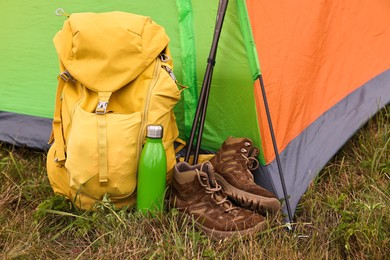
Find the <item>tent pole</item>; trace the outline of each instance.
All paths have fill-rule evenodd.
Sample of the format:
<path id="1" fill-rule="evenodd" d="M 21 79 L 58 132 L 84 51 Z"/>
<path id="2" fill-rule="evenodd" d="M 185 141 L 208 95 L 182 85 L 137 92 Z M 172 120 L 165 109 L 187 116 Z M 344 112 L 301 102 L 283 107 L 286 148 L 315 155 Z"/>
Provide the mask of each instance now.
<path id="1" fill-rule="evenodd" d="M 185 160 L 188 164 L 192 149 L 195 137 L 195 134 L 197 130 L 199 119 L 202 112 L 203 103 L 206 90 L 206 88 L 202 87 L 200 95 L 196 112 L 193 122 L 191 130 L 190 137 L 187 148 L 185 159 Z"/>
<path id="2" fill-rule="evenodd" d="M 207 87 L 205 92 L 205 96 L 203 102 L 203 108 L 201 112 L 201 116 L 198 128 L 198 134 L 196 146 L 194 154 L 193 163 L 193 164 L 197 164 L 198 162 L 199 152 L 201 144 L 202 137 L 204 126 L 206 113 L 207 109 L 208 99 L 210 91 L 211 82 L 213 70 L 213 66 L 212 68 L 211 66 L 209 75 L 207 79 Z"/>
<path id="3" fill-rule="evenodd" d="M 277 163 L 280 178 L 283 191 L 283 194 L 285 199 L 288 216 L 289 221 L 288 226 L 288 229 L 291 230 L 291 225 L 289 225 L 289 224 L 293 222 L 293 218 L 291 209 L 288 196 L 287 189 L 285 184 L 284 175 L 282 169 L 278 150 L 276 142 L 276 140 L 274 132 L 268 103 L 266 96 L 265 88 L 263 80 L 261 73 L 258 78 L 260 83 L 263 99 L 267 117 L 269 127 L 272 141 Z"/>
<path id="4" fill-rule="evenodd" d="M 207 62 L 207 66 L 203 82 L 199 100 L 191 131 L 185 158 L 185 162 L 189 162 L 189 160 L 196 132 L 197 132 L 197 142 L 196 149 L 194 155 L 193 164 L 197 164 L 198 160 L 199 152 L 203 131 L 208 100 L 209 95 L 212 76 L 215 63 L 217 48 L 225 15 L 227 10 L 228 0 L 220 0 L 219 3 L 216 22 L 212 44 Z"/>

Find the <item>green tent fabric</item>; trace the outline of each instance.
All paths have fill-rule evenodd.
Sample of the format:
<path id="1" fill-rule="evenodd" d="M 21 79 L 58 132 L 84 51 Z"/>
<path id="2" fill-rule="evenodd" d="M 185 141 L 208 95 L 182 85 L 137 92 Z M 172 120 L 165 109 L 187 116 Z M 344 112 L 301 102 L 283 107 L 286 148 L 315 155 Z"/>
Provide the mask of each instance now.
<path id="1" fill-rule="evenodd" d="M 258 75 L 262 73 L 270 109 L 289 198 L 294 211 L 302 195 L 324 165 L 353 134 L 357 130 L 382 107 L 390 102 L 390 20 L 388 16 L 390 9 L 388 0 L 361 0 L 358 5 L 352 0 L 315 1 L 309 0 L 287 1 L 245 0 L 230 0 L 219 43 L 210 94 L 202 143 L 202 149 L 216 151 L 228 136 L 245 137 L 251 138 L 261 151 L 260 157 L 261 167 L 255 174 L 256 182 L 275 192 L 280 199 L 284 197 L 258 80 Z M 51 39 L 61 27 L 66 17 L 54 15 L 58 7 L 69 13 L 123 11 L 149 16 L 165 28 L 171 40 L 170 46 L 174 62 L 174 72 L 181 84 L 188 86 L 175 110 L 181 138 L 188 139 L 211 45 L 219 1 L 201 0 L 182 0 L 104 1 L 100 0 L 22 1 L 0 2 L 3 12 L 0 25 L 1 38 L 0 79 L 0 141 L 22 146 L 45 150 L 50 133 L 58 71 L 58 59 Z"/>
<path id="2" fill-rule="evenodd" d="M 56 78 L 58 74 L 58 60 L 52 42 L 53 35 L 60 29 L 65 18 L 56 16 L 54 11 L 61 6 L 66 12 L 103 12 L 119 10 L 150 16 L 158 23 L 165 27 L 171 40 L 170 45 L 175 65 L 175 74 L 183 85 L 189 86 L 189 91 L 184 91 L 184 101 L 177 108 L 178 122 L 185 120 L 185 124 L 179 126 L 183 137 L 189 133 L 192 122 L 191 116 L 195 110 L 197 102 L 197 94 L 201 85 L 214 28 L 215 16 L 218 5 L 217 2 L 206 5 L 202 2 L 180 1 L 156 1 L 129 3 L 118 1 L 102 4 L 95 1 L 85 1 L 81 4 L 73 1 L 62 1 L 60 6 L 56 3 L 48 3 L 44 1 L 36 1 L 21 5 L 16 2 L 12 4 L 7 3 L 1 29 L 7 37 L 5 41 L 1 41 L 1 48 L 7 50 L 6 56 L 0 60 L 0 67 L 3 72 L 7 71 L 1 78 L 1 105 L 0 110 L 15 113 L 46 118 L 51 118 L 53 113 Z M 243 135 L 252 137 L 258 144 L 260 139 L 256 121 L 256 114 L 252 90 L 238 86 L 252 85 L 251 77 L 235 78 L 233 82 L 222 75 L 249 73 L 243 40 L 241 34 L 238 18 L 233 19 L 226 19 L 225 29 L 234 32 L 234 34 L 222 34 L 222 39 L 215 69 L 214 81 L 219 83 L 214 88 L 216 99 L 224 100 L 226 95 L 233 95 L 223 90 L 222 86 L 228 84 L 237 85 L 234 95 L 245 101 L 221 109 L 210 109 L 208 116 L 211 117 L 217 114 L 221 120 L 213 123 L 215 127 L 206 127 L 204 143 L 207 149 L 216 149 L 228 135 Z M 237 124 L 241 125 L 244 131 L 240 129 L 231 131 L 231 127 Z M 234 116 L 238 110 L 245 112 L 245 117 Z M 230 43 L 234 44 L 236 50 L 230 51 Z M 214 95 L 209 104 L 215 104 Z M 223 68 L 218 64 L 231 64 Z M 178 111 L 186 111 L 186 116 Z M 198 30 L 193 29 L 195 23 Z"/>

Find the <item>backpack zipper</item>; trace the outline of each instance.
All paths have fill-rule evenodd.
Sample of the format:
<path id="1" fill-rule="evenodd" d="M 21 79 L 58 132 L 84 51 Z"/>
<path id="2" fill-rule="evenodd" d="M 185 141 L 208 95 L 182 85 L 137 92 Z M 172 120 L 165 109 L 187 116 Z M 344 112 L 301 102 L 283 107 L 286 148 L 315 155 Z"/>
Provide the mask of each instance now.
<path id="1" fill-rule="evenodd" d="M 155 64 L 155 66 L 153 74 L 153 78 L 148 87 L 148 90 L 145 103 L 144 112 L 142 117 L 138 140 L 138 145 L 137 157 L 136 159 L 138 164 L 139 157 L 142 149 L 142 147 L 146 129 L 146 126 L 150 104 L 151 95 L 155 85 L 158 80 L 158 74 L 160 70 L 161 64 L 161 62 L 159 58 L 157 58 Z"/>

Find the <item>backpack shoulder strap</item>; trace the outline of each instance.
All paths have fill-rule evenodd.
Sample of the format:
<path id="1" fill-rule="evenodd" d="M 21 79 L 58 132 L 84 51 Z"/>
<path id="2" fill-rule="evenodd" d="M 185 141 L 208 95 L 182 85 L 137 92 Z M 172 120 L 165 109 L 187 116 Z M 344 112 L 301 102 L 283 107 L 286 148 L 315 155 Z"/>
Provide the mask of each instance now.
<path id="1" fill-rule="evenodd" d="M 52 143 L 54 137 L 56 148 L 56 156 L 55 160 L 58 162 L 64 162 L 66 158 L 65 155 L 65 147 L 62 129 L 61 110 L 61 102 L 62 104 L 61 98 L 63 91 L 65 83 L 67 80 L 72 79 L 70 75 L 67 71 L 63 71 L 58 77 L 58 83 L 56 95 L 54 115 L 52 126 L 52 132 L 51 137 L 48 143 Z"/>

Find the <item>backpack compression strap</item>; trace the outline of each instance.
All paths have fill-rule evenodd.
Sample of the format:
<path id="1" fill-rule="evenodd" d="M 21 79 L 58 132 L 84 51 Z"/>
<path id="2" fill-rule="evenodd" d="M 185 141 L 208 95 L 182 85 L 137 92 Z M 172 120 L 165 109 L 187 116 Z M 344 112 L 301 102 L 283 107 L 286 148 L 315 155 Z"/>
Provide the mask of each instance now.
<path id="1" fill-rule="evenodd" d="M 99 182 L 102 183 L 108 182 L 108 163 L 107 140 L 107 135 L 106 118 L 107 108 L 109 101 L 110 95 L 111 97 L 112 92 L 98 92 L 99 100 L 98 104 L 96 108 L 97 119 L 98 129 L 98 155 L 99 165 L 98 163 L 99 171 Z"/>

